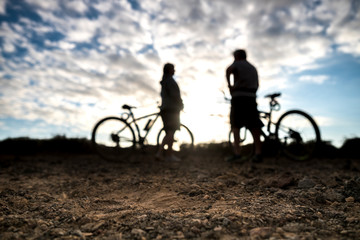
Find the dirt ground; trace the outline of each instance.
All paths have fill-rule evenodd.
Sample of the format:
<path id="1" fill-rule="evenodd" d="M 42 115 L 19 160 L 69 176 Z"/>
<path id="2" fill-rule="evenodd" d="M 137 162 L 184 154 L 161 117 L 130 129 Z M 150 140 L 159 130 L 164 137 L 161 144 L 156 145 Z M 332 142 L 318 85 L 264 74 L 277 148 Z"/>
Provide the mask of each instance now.
<path id="1" fill-rule="evenodd" d="M 359 160 L 331 159 L 317 159 L 304 163 L 298 163 L 282 158 L 265 158 L 263 163 L 228 163 L 224 161 L 225 153 L 217 151 L 203 149 L 195 152 L 178 163 L 156 161 L 151 154 L 136 153 L 125 161 L 107 162 L 95 155 L 65 154 L 18 156 L 1 156 L 0 189 L 0 239 L 360 239 L 360 167 Z"/>

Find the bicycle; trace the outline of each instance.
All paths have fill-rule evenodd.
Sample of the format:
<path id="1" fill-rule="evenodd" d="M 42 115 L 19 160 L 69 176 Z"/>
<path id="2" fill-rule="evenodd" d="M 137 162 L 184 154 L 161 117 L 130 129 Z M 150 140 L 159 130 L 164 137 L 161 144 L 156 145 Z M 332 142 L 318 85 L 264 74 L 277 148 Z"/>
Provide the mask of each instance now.
<path id="1" fill-rule="evenodd" d="M 136 118 L 132 110 L 136 108 L 136 107 L 124 104 L 121 108 L 128 111 L 123 113 L 122 113 L 120 117 L 116 116 L 112 116 L 106 117 L 98 121 L 94 127 L 92 133 L 92 143 L 95 150 L 102 158 L 109 160 L 116 160 L 129 154 L 136 149 L 146 150 L 144 149 L 150 145 L 147 142 L 147 137 L 150 131 L 160 116 L 160 112 L 153 113 Z M 185 153 L 192 149 L 194 145 L 194 138 L 192 133 L 188 127 L 183 124 L 180 124 L 180 130 L 175 131 L 173 150 Z M 159 146 L 165 134 L 165 130 L 161 128 L 157 136 L 157 146 Z M 149 118 L 143 130 L 145 132 L 143 135 L 137 122 L 142 119 L 146 119 Z"/>
<path id="2" fill-rule="evenodd" d="M 281 115 L 276 123 L 272 121 L 272 115 L 273 111 L 280 111 L 280 105 L 276 98 L 280 97 L 282 93 L 275 93 L 264 96 L 270 99 L 269 104 L 270 110 L 269 112 L 259 111 L 260 118 L 267 121 L 266 128 L 266 132 L 261 129 L 261 135 L 264 139 L 264 145 L 269 145 L 275 153 L 282 153 L 289 158 L 296 161 L 304 161 L 308 160 L 313 156 L 321 141 L 320 131 L 314 119 L 307 113 L 301 110 L 290 110 Z M 254 146 L 250 145 L 242 146 L 242 156 L 250 158 L 254 151 Z M 240 129 L 240 143 L 244 143 L 249 130 L 244 128 Z M 230 130 L 229 137 L 229 143 L 231 147 L 233 144 L 233 135 Z M 275 131 L 271 130 L 275 128 Z"/>

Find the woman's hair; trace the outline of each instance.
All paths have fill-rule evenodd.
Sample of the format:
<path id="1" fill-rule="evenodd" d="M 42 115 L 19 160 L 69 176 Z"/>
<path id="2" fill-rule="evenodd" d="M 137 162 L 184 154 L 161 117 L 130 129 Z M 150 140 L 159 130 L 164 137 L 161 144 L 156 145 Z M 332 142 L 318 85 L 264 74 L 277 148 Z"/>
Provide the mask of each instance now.
<path id="1" fill-rule="evenodd" d="M 170 63 L 166 63 L 164 66 L 163 71 L 164 74 L 169 74 L 170 73 L 173 68 L 174 70 L 174 65 Z"/>

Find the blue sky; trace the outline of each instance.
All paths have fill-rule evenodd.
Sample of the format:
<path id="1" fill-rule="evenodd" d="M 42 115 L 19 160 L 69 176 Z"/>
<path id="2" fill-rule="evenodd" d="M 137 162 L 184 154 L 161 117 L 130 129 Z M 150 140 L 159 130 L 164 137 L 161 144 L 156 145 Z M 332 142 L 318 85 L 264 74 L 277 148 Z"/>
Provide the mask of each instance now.
<path id="1" fill-rule="evenodd" d="M 289 109 L 303 109 L 315 118 L 320 127 L 322 138 L 338 146 L 347 138 L 360 136 L 360 94 L 360 1 L 342 0 L 283 1 L 197 0 L 168 1 L 158 0 L 76 0 L 72 1 L 10 0 L 0 0 L 0 139 L 24 136 L 35 138 L 48 138 L 58 134 L 70 137 L 90 137 L 91 129 L 98 119 L 110 115 L 121 114 L 120 106 L 125 103 L 141 107 L 136 111 L 138 115 L 155 111 L 159 98 L 161 71 L 164 63 L 171 62 L 176 65 L 176 79 L 181 89 L 185 107 L 182 120 L 194 133 L 197 142 L 222 141 L 226 139 L 229 128 L 228 120 L 229 106 L 223 99 L 222 90 L 226 90 L 225 69 L 233 61 L 232 52 L 238 48 L 245 48 L 248 53 L 248 60 L 257 67 L 260 78 L 258 97 L 259 110 L 267 110 L 267 101 L 263 98 L 267 93 L 282 92 L 280 100 L 282 107 L 278 115 Z"/>

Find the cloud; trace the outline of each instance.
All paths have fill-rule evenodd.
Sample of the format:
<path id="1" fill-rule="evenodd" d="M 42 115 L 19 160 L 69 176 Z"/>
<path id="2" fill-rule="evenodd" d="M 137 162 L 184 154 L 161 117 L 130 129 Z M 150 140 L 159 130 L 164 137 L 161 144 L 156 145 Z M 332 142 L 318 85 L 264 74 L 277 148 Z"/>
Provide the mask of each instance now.
<path id="1" fill-rule="evenodd" d="M 308 75 L 306 76 L 301 76 L 299 79 L 299 81 L 304 82 L 306 82 L 318 84 L 322 84 L 327 81 L 329 80 L 329 76 L 323 75 L 313 76 Z"/>
<path id="2" fill-rule="evenodd" d="M 340 51 L 358 56 L 360 55 L 359 42 L 360 44 L 360 34 L 357 30 L 360 20 L 360 2 L 355 0 L 341 1 L 342 2 L 336 1 L 329 0 L 325 1 L 310 12 L 313 19 L 325 26 L 324 32 L 325 36 L 331 37 L 334 45 L 337 45 Z"/>
<path id="3" fill-rule="evenodd" d="M 43 119 L 52 124 L 66 123 L 89 128 L 83 122 L 95 120 L 101 115 L 119 109 L 119 102 L 130 101 L 139 105 L 158 100 L 162 65 L 167 62 L 175 62 L 178 81 L 186 101 L 195 101 L 199 94 L 199 88 L 203 87 L 208 93 L 203 96 L 205 101 L 211 103 L 216 100 L 211 98 L 225 87 L 224 70 L 232 61 L 232 50 L 241 47 L 247 49 L 250 61 L 257 66 L 261 79 L 261 86 L 267 89 L 287 87 L 287 74 L 317 68 L 317 61 L 337 50 L 358 56 L 360 52 L 360 34 L 357 28 L 360 19 L 358 1 L 341 1 L 329 0 L 316 3 L 312 1 L 243 1 L 233 0 L 215 1 L 193 0 L 177 1 L 147 0 L 139 1 L 137 6 L 132 6 L 127 0 L 81 1 L 46 1 L 28 0 L 21 10 L 21 4 L 16 6 L 20 14 L 19 18 L 0 21 L 1 76 L 11 76 L 0 80 L 0 104 L 7 107 L 1 113 L 1 117 L 8 117 L 30 119 Z M 303 76 L 298 80 L 321 84 L 326 84 L 328 78 L 324 75 L 315 77 Z M 6 15 L 6 6 L 12 7 L 13 1 L 1 1 L 0 14 Z M 25 10 L 32 14 L 23 14 Z"/>
<path id="4" fill-rule="evenodd" d="M 6 9 L 6 1 L 0 1 L 0 14 L 5 14 L 6 10 L 5 7 Z"/>

